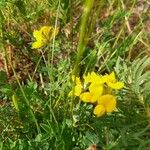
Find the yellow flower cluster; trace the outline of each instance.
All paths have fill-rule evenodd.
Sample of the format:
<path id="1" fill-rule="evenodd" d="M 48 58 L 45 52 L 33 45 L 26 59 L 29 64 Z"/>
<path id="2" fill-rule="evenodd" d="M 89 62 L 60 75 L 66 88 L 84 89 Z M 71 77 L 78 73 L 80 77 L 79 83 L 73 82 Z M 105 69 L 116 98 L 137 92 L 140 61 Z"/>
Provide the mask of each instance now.
<path id="1" fill-rule="evenodd" d="M 74 90 L 73 90 L 68 94 L 71 95 L 79 96 L 81 100 L 82 101 L 86 103 L 91 103 L 96 104 L 96 105 L 93 112 L 98 118 L 106 113 L 110 113 L 114 111 L 116 107 L 116 98 L 113 94 L 112 96 L 112 91 L 113 89 L 117 90 L 122 88 L 124 87 L 124 83 L 123 82 L 119 82 L 116 80 L 115 73 L 113 72 L 110 74 L 109 75 L 107 74 L 103 76 L 101 76 L 95 73 L 96 72 L 92 72 L 87 75 L 88 76 L 83 76 L 84 82 L 82 83 L 79 77 L 77 77 L 73 76 L 72 79 L 75 84 Z"/>
<path id="2" fill-rule="evenodd" d="M 36 49 L 40 48 L 44 46 L 58 34 L 59 29 L 58 28 L 54 29 L 56 28 L 49 26 L 44 26 L 39 30 L 35 30 L 33 31 L 33 35 L 36 40 L 36 41 L 32 43 L 32 49 Z"/>

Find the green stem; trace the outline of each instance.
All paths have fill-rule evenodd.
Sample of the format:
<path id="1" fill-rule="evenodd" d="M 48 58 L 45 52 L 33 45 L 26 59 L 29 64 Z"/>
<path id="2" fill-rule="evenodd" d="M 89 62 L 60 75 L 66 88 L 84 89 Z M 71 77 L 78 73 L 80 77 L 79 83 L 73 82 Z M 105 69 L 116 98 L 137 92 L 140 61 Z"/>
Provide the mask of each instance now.
<path id="1" fill-rule="evenodd" d="M 76 75 L 78 74 L 76 73 L 78 73 L 80 69 L 79 66 L 80 62 L 82 59 L 85 49 L 86 45 L 86 41 L 87 37 L 86 38 L 86 33 L 88 26 L 87 28 L 88 19 L 89 15 L 94 3 L 94 0 L 85 0 L 84 6 L 83 13 L 82 17 L 81 22 L 79 33 L 79 40 L 77 48 L 77 56 L 74 68 L 73 70 L 73 74 Z"/>
<path id="2" fill-rule="evenodd" d="M 58 123 L 53 110 L 52 105 L 52 91 L 53 93 L 52 88 L 52 86 L 54 82 L 53 77 L 53 63 L 54 59 L 55 43 L 55 36 L 54 36 L 52 42 L 52 45 L 51 52 L 48 53 L 48 62 L 47 67 L 51 69 L 50 70 L 48 69 L 49 82 L 50 90 L 49 92 L 50 96 L 48 102 L 47 101 L 46 106 L 49 102 L 49 108 L 52 116 L 54 120 L 54 121 L 58 127 Z M 58 17 L 60 9 L 60 3 L 61 1 L 59 0 L 58 6 L 56 14 L 55 24 L 54 31 L 54 35 L 55 35 L 56 30 L 58 23 Z M 50 46 L 49 47 L 50 49 Z M 51 116 L 50 117 L 51 119 Z"/>

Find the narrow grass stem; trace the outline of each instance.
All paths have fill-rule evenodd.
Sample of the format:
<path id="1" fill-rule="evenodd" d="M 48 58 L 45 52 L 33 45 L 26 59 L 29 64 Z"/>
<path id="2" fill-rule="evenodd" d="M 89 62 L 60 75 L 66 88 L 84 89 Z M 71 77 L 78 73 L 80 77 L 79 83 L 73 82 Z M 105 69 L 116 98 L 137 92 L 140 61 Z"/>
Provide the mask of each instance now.
<path id="1" fill-rule="evenodd" d="M 50 87 L 49 91 L 50 89 L 49 95 L 50 93 L 49 102 L 50 106 L 49 104 L 50 111 L 56 124 L 58 124 L 57 120 L 56 119 L 55 115 L 53 111 L 52 104 L 52 86 L 51 86 L 53 82 L 53 63 L 54 57 L 55 43 L 55 35 L 52 42 L 52 46 L 51 53 L 49 51 L 48 56 L 48 67 L 50 67 L 50 71 L 48 68 L 49 83 Z M 60 7 L 60 0 L 59 0 L 58 5 L 57 11 L 56 14 L 55 24 L 54 31 L 54 36 L 55 34 L 58 22 L 58 18 Z"/>
<path id="2" fill-rule="evenodd" d="M 81 19 L 81 23 L 79 33 L 79 40 L 77 48 L 77 56 L 75 64 L 73 71 L 73 74 L 76 75 L 77 75 L 78 71 L 80 70 L 79 65 L 80 61 L 81 61 L 85 50 L 86 44 L 85 39 L 87 38 L 86 36 L 86 32 L 88 27 L 87 26 L 88 18 L 90 14 L 90 12 L 93 6 L 94 2 L 94 0 L 86 0 L 83 7 L 84 7 L 83 10 L 83 14 Z"/>

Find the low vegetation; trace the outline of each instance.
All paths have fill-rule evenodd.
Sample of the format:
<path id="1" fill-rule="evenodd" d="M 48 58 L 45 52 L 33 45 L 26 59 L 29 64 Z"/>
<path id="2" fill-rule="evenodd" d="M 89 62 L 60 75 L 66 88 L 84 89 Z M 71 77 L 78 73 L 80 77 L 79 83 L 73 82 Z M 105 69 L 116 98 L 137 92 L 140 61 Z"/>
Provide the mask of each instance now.
<path id="1" fill-rule="evenodd" d="M 150 42 L 150 22 L 149 9 L 150 3 L 146 0 L 133 0 L 129 1 L 117 0 L 62 0 L 1 0 L 0 3 L 0 103 L 0 150 L 128 150 L 149 150 L 150 144 Z"/>

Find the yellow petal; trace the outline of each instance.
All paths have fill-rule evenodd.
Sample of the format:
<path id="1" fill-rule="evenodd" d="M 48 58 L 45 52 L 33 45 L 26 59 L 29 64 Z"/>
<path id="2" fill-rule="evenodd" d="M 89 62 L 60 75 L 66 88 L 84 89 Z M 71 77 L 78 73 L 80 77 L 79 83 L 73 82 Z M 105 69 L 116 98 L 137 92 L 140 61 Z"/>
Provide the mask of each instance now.
<path id="1" fill-rule="evenodd" d="M 48 26 L 44 26 L 40 29 L 41 35 L 42 33 L 42 38 L 48 41 L 50 38 L 50 32 L 54 32 L 52 31 L 52 27 Z"/>
<path id="2" fill-rule="evenodd" d="M 113 72 L 109 75 L 108 76 L 108 81 L 111 82 L 116 82 L 116 80 L 115 73 Z"/>
<path id="3" fill-rule="evenodd" d="M 34 38 L 37 40 L 42 40 L 42 35 L 40 31 L 36 30 L 34 30 L 33 33 Z"/>
<path id="4" fill-rule="evenodd" d="M 36 41 L 32 43 L 32 49 L 37 49 L 42 47 L 43 45 L 44 47 L 44 43 L 41 41 Z"/>
<path id="5" fill-rule="evenodd" d="M 94 116 L 95 114 L 98 118 L 99 117 L 105 114 L 106 111 L 104 106 L 102 105 L 98 105 L 94 108 L 94 112 L 93 110 Z"/>
<path id="6" fill-rule="evenodd" d="M 40 48 L 46 44 L 43 42 L 41 31 L 35 30 L 33 32 L 33 36 L 35 37 L 36 41 L 32 43 L 32 49 L 35 49 Z"/>
<path id="7" fill-rule="evenodd" d="M 89 86 L 89 90 L 92 96 L 91 99 L 91 103 L 95 103 L 99 98 L 102 94 L 103 92 L 103 87 L 100 83 L 100 85 L 92 84 Z"/>
<path id="8" fill-rule="evenodd" d="M 74 96 L 72 95 L 76 96 L 80 96 L 80 95 L 82 91 L 82 87 L 81 87 L 77 85 L 76 87 L 75 85 L 75 89 L 69 92 L 68 96 Z"/>
<path id="9" fill-rule="evenodd" d="M 80 95 L 82 91 L 82 84 L 79 77 L 74 77 L 76 76 L 72 75 L 72 81 L 76 83 L 75 84 L 74 88 L 69 94 L 69 96 L 73 95 L 77 96 L 81 96 Z"/>
<path id="10" fill-rule="evenodd" d="M 68 95 L 69 96 L 73 96 L 73 95 L 77 96 L 81 96 L 80 95 L 82 91 L 82 86 L 78 85 L 77 84 L 74 88 L 74 90 L 70 91 Z"/>
<path id="11" fill-rule="evenodd" d="M 41 27 L 40 31 L 44 33 L 45 34 L 46 34 L 53 28 L 50 26 L 45 26 Z"/>
<path id="12" fill-rule="evenodd" d="M 93 103 L 97 102 L 97 101 L 101 95 L 100 94 L 96 92 L 97 93 L 92 93 L 91 103 Z"/>
<path id="13" fill-rule="evenodd" d="M 120 89 L 124 87 L 124 83 L 122 82 L 118 82 L 112 83 L 114 82 L 108 82 L 107 85 L 113 89 Z"/>
<path id="14" fill-rule="evenodd" d="M 87 76 L 83 75 L 85 76 L 83 76 L 85 84 L 86 83 L 90 83 L 91 81 L 91 74 L 89 72 Z"/>
<path id="15" fill-rule="evenodd" d="M 104 74 L 101 78 L 101 82 L 102 84 L 107 82 L 108 78 L 108 77 L 107 73 L 105 76 Z"/>
<path id="16" fill-rule="evenodd" d="M 99 84 L 91 84 L 89 87 L 89 91 L 92 93 L 97 93 L 98 95 L 102 95 L 103 91 L 103 85 Z"/>
<path id="17" fill-rule="evenodd" d="M 80 97 L 80 98 L 82 101 L 88 103 L 86 102 L 91 102 L 92 96 L 90 92 L 85 92 L 81 94 Z"/>
<path id="18" fill-rule="evenodd" d="M 94 103 L 98 100 L 99 96 L 99 94 L 97 93 L 85 92 L 80 95 L 80 99 L 84 102 Z"/>
<path id="19" fill-rule="evenodd" d="M 76 85 L 79 84 L 81 85 L 81 81 L 79 77 L 74 77 L 76 76 L 72 75 L 72 81 L 76 83 Z"/>
<path id="20" fill-rule="evenodd" d="M 56 28 L 49 26 L 43 26 L 40 31 L 41 31 L 42 35 L 43 35 L 43 39 L 47 40 L 48 41 L 54 38 L 54 35 L 55 37 L 58 33 L 59 29 L 58 28 L 54 29 Z"/>
<path id="21" fill-rule="evenodd" d="M 83 75 L 85 76 L 83 77 L 85 82 L 88 83 L 99 84 L 103 84 L 107 81 L 107 77 L 108 75 L 101 76 L 95 73 L 96 72 L 91 72 L 90 74 L 89 72 L 87 76 Z"/>
<path id="22" fill-rule="evenodd" d="M 80 85 L 76 85 L 74 91 L 74 95 L 76 96 L 80 96 L 80 95 L 82 91 L 82 86 Z"/>
<path id="23" fill-rule="evenodd" d="M 104 95 L 99 98 L 98 103 L 99 105 L 103 105 L 105 108 L 107 113 L 108 112 L 113 112 L 115 110 L 116 106 L 116 97 L 112 95 L 106 94 L 108 95 Z"/>
<path id="24" fill-rule="evenodd" d="M 101 81 L 101 77 L 94 72 L 92 72 L 91 75 L 91 82 L 94 83 L 100 83 Z"/>
<path id="25" fill-rule="evenodd" d="M 117 82 L 115 75 L 115 74 L 113 71 L 109 76 L 108 74 L 107 82 L 106 82 L 109 87 L 113 89 L 120 89 L 124 87 L 124 83 L 122 82 Z"/>

